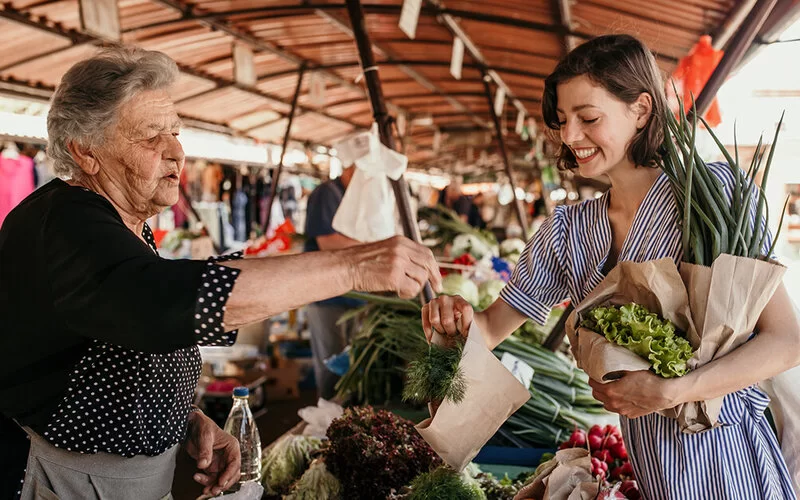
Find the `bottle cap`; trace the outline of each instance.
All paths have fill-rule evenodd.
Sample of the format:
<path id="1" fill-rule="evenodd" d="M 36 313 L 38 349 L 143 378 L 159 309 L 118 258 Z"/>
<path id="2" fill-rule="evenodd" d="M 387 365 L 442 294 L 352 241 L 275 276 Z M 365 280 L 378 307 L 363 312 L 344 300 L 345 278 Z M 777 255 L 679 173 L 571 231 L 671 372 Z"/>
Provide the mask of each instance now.
<path id="1" fill-rule="evenodd" d="M 249 389 L 246 387 L 239 386 L 241 387 L 238 387 L 234 388 L 233 392 L 233 396 L 236 397 L 245 397 L 249 396 Z"/>

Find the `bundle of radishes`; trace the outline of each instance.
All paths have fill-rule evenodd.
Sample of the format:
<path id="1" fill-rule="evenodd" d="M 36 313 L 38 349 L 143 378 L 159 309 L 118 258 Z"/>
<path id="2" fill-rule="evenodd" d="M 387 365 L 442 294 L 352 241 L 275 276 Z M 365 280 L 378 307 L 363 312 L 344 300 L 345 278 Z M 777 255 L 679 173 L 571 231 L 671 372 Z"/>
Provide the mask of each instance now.
<path id="1" fill-rule="evenodd" d="M 592 473 L 607 486 L 598 498 L 605 500 L 617 499 L 640 500 L 641 496 L 635 481 L 632 465 L 628 459 L 628 454 L 624 444 L 620 430 L 612 425 L 600 426 L 595 424 L 587 433 L 579 428 L 573 432 L 568 440 L 560 445 L 558 449 L 575 448 L 586 448 L 591 452 Z"/>

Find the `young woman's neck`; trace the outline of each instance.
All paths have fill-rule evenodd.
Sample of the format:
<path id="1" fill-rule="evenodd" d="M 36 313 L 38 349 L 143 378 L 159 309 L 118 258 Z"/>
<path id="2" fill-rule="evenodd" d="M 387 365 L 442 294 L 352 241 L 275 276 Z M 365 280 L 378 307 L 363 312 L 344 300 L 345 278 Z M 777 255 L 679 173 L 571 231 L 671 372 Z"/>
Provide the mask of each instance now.
<path id="1" fill-rule="evenodd" d="M 617 172 L 608 174 L 611 183 L 609 207 L 612 211 L 621 212 L 633 216 L 636 212 L 646 196 L 653 184 L 662 172 L 660 168 L 638 167 L 631 166 L 630 168 L 618 169 Z"/>

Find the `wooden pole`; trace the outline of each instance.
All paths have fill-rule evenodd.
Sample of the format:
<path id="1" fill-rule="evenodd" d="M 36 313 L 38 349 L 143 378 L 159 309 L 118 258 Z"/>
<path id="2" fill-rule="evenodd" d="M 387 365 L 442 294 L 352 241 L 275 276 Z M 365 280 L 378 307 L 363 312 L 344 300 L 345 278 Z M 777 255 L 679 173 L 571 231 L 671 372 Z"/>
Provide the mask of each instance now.
<path id="1" fill-rule="evenodd" d="M 360 0 L 347 0 L 346 4 L 361 63 L 363 73 L 375 121 L 378 125 L 379 134 L 382 143 L 393 150 L 397 150 L 391 128 L 391 119 L 387 109 L 378 72 L 372 49 L 372 45 L 367 34 L 364 15 Z M 411 209 L 408 186 L 403 176 L 397 180 L 390 179 L 395 196 L 404 232 L 407 237 L 417 242 L 422 242 L 418 226 Z M 426 303 L 433 299 L 434 295 L 430 284 L 426 283 L 423 292 L 423 297 Z"/>
<path id="2" fill-rule="evenodd" d="M 518 199 L 516 192 L 516 185 L 514 179 L 505 144 L 501 122 L 495 110 L 489 82 L 490 78 L 483 69 L 482 71 L 482 79 L 491 117 L 494 124 L 495 132 L 503 162 L 505 171 L 512 189 L 515 211 L 520 224 L 524 240 L 527 241 L 529 236 L 529 231 L 522 203 L 522 200 Z"/>
<path id="3" fill-rule="evenodd" d="M 288 142 L 290 137 L 294 116 L 295 116 L 302 85 L 303 78 L 306 68 L 306 63 L 302 63 L 299 69 L 296 87 L 292 102 L 284 137 L 282 147 L 279 163 L 272 178 L 271 194 L 268 203 L 266 214 L 266 218 L 263 224 L 263 232 L 266 234 L 268 230 L 271 218 L 272 210 L 278 191 L 278 186 L 284 163 L 284 159 L 288 146 Z"/>

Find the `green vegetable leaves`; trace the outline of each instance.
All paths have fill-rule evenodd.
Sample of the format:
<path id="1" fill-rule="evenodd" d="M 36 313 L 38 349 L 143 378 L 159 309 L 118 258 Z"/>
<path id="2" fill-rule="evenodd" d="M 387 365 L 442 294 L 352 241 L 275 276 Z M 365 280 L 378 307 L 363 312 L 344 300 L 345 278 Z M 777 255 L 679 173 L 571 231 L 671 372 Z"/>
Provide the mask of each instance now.
<path id="1" fill-rule="evenodd" d="M 655 373 L 665 378 L 680 377 L 688 372 L 687 362 L 694 355 L 691 346 L 686 339 L 678 335 L 675 325 L 635 303 L 621 306 L 597 307 L 591 310 L 582 322 L 582 326 L 605 336 L 607 340 L 630 350 L 645 359 L 649 360 Z"/>
<path id="2" fill-rule="evenodd" d="M 413 480 L 411 484 L 412 493 L 408 496 L 408 500 L 486 500 L 486 496 L 478 483 L 474 481 L 468 482 L 463 475 L 446 466 L 442 466 L 430 472 L 422 474 Z"/>
<path id="3" fill-rule="evenodd" d="M 467 386 L 463 372 L 459 366 L 463 353 L 463 345 L 460 341 L 451 347 L 445 347 L 434 344 L 429 345 L 423 349 L 415 360 L 410 363 L 406 372 L 407 379 L 403 394 L 404 401 L 410 401 L 422 403 L 430 401 L 439 401 L 448 400 L 456 404 L 460 403 L 464 398 Z"/>
<path id="4" fill-rule="evenodd" d="M 272 495 L 285 493 L 289 488 L 304 472 L 310 461 L 311 452 L 320 448 L 322 443 L 320 439 L 314 437 L 289 435 L 276 442 L 265 455 L 262 460 L 262 483 L 267 493 Z"/>
<path id="5" fill-rule="evenodd" d="M 480 299 L 478 287 L 474 282 L 460 274 L 456 273 L 452 273 L 444 277 L 442 281 L 442 294 L 447 295 L 459 295 L 476 308 L 480 304 Z"/>

